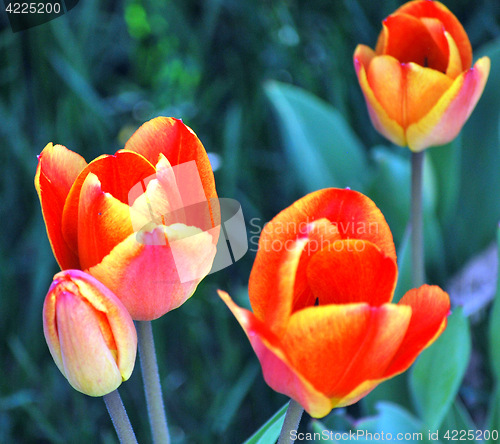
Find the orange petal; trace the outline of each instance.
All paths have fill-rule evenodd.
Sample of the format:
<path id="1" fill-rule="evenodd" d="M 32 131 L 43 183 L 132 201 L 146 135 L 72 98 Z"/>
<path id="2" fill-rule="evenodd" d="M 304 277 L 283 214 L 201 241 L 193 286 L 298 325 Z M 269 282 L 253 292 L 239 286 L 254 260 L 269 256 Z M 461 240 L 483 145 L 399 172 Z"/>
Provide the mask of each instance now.
<path id="1" fill-rule="evenodd" d="M 202 144 L 194 132 L 180 120 L 172 118 L 162 117 L 158 117 L 143 124 L 131 137 L 125 145 L 125 149 L 139 153 L 147 159 L 154 165 L 158 162 L 160 153 L 164 155 L 172 165 L 179 165 L 194 160 L 198 169 L 206 196 L 207 200 L 217 197 L 212 169 L 206 152 Z"/>
<path id="2" fill-rule="evenodd" d="M 101 184 L 102 191 L 110 194 L 121 202 L 128 205 L 128 194 L 130 189 L 142 180 L 154 174 L 156 169 L 143 157 L 135 153 L 122 150 L 112 156 L 108 155 L 101 156 L 92 161 L 78 176 L 70 190 L 64 208 L 62 218 L 62 230 L 64 238 L 68 244 L 76 253 L 78 244 L 78 214 L 80 194 L 83 184 L 89 173 L 95 174 L 99 180 Z"/>
<path id="3" fill-rule="evenodd" d="M 129 378 L 134 367 L 137 345 L 137 339 L 133 322 L 125 308 L 109 290 L 89 275 L 79 270 L 66 270 L 56 275 L 44 303 L 43 316 L 45 337 L 54 360 L 61 371 L 75 389 L 91 396 L 101 396 L 115 390 L 122 381 Z"/>
<path id="4" fill-rule="evenodd" d="M 446 75 L 452 79 L 455 79 L 464 69 L 461 60 L 459 51 L 456 44 L 451 35 L 447 32 L 445 32 L 445 36 L 447 40 L 449 49 L 449 56 L 448 65 L 446 71 Z"/>
<path id="5" fill-rule="evenodd" d="M 477 61 L 473 68 L 466 71 L 457 77 L 448 89 L 426 115 L 408 127 L 407 134 L 408 145 L 411 150 L 417 152 L 431 146 L 441 145 L 449 142 L 455 138 L 473 110 L 483 91 L 487 80 L 490 68 L 490 61 L 488 57 L 483 57 Z"/>
<path id="6" fill-rule="evenodd" d="M 261 364 L 265 381 L 271 388 L 292 398 L 302 405 L 311 416 L 319 418 L 328 414 L 333 407 L 331 402 L 327 397 L 317 390 L 299 373 L 294 369 L 276 336 L 257 318 L 249 311 L 238 307 L 231 299 L 228 294 L 222 291 L 218 291 L 219 295 L 230 309 L 244 330 Z"/>
<path id="7" fill-rule="evenodd" d="M 99 263 L 118 244 L 134 232 L 132 224 L 130 207 L 102 190 L 100 181 L 95 174 L 89 173 L 86 178 L 81 189 L 79 202 L 78 221 L 78 249 L 81 268 L 86 269 Z M 142 227 L 150 220 L 143 219 Z M 137 223 L 137 217 L 133 218 Z"/>
<path id="8" fill-rule="evenodd" d="M 392 107 L 395 105 L 391 103 L 390 111 L 395 117 L 391 117 L 388 112 L 380 102 L 377 97 L 368 80 L 367 73 L 367 68 L 362 64 L 363 58 L 359 56 L 360 49 L 363 45 L 358 45 L 354 57 L 354 63 L 360 86 L 364 95 L 371 121 L 376 130 L 393 143 L 402 146 L 406 146 L 406 140 L 403 128 L 400 122 L 402 122 L 402 114 Z M 389 90 L 390 94 L 394 94 L 398 95 L 401 90 L 401 82 L 398 83 L 398 76 L 394 79 L 391 79 L 391 85 L 394 84 L 395 88 L 382 88 Z M 370 66 L 374 63 L 372 59 Z M 380 58 L 376 56 L 374 60 Z"/>
<path id="9" fill-rule="evenodd" d="M 406 127 L 406 111 L 404 106 L 405 96 L 405 80 L 402 67 L 399 61 L 391 56 L 384 55 L 375 57 L 371 62 L 367 72 L 367 79 L 370 89 L 373 93 L 377 101 L 386 113 L 388 118 L 395 122 L 401 127 Z"/>
<path id="10" fill-rule="evenodd" d="M 215 254 L 211 233 L 177 223 L 169 227 L 159 226 L 131 235 L 117 246 L 98 264 L 90 268 L 88 272 L 113 291 L 120 299 L 135 320 L 153 320 L 183 304 L 194 292 L 198 284 L 210 271 Z"/>
<path id="11" fill-rule="evenodd" d="M 296 283 L 294 279 L 301 279 L 295 276 L 303 249 L 314 234 L 310 232 L 319 219 L 327 219 L 338 231 L 340 239 L 356 239 L 367 240 L 375 244 L 389 257 L 396 260 L 396 255 L 391 232 L 381 212 L 370 199 L 356 191 L 330 188 L 311 193 L 300 199 L 277 215 L 263 230 L 259 242 L 259 248 L 249 280 L 249 292 L 251 304 L 256 317 L 273 325 L 272 330 L 282 328 L 292 308 Z"/>
<path id="12" fill-rule="evenodd" d="M 393 15 L 398 14 L 407 14 L 419 18 L 436 18 L 442 23 L 445 29 L 453 38 L 459 51 L 463 68 L 467 69 L 471 66 L 472 60 L 472 49 L 467 34 L 459 21 L 448 8 L 438 1 L 418 0 L 408 2 L 399 8 Z"/>
<path id="13" fill-rule="evenodd" d="M 397 278 L 397 266 L 394 260 L 384 255 L 377 246 L 367 241 L 355 240 L 346 240 L 335 242 L 314 255 L 307 266 L 307 276 L 309 285 L 320 306 L 331 304 L 344 304 L 365 302 L 372 306 L 378 306 L 391 301 Z"/>
<path id="14" fill-rule="evenodd" d="M 405 294 L 398 304 L 398 306 L 410 306 L 412 311 L 410 323 L 400 348 L 385 372 L 384 377 L 391 377 L 404 371 L 411 365 L 421 351 L 434 342 L 445 327 L 450 309 L 450 301 L 448 295 L 442 290 L 436 286 L 423 285 L 421 288 L 411 290 Z"/>
<path id="15" fill-rule="evenodd" d="M 314 305 L 316 298 L 312 291 L 308 281 L 307 275 L 308 265 L 312 257 L 324 248 L 326 248 L 331 245 L 336 241 L 340 241 L 341 237 L 337 226 L 331 223 L 328 219 L 323 218 L 313 221 L 307 228 L 307 233 L 308 241 L 303 250 L 295 274 L 295 279 L 293 291 L 293 299 L 292 312 L 296 311 L 305 307 Z"/>
<path id="16" fill-rule="evenodd" d="M 413 62 L 425 67 L 429 67 L 444 72 L 448 63 L 448 52 L 443 52 L 446 48 L 438 44 L 440 39 L 433 37 L 424 23 L 419 19 L 410 15 L 396 12 L 384 20 L 383 25 L 385 32 L 385 43 L 382 54 L 392 56 L 401 63 L 406 63 Z"/>
<path id="17" fill-rule="evenodd" d="M 367 304 L 347 304 L 310 307 L 297 312 L 292 315 L 285 335 L 282 340 L 283 346 L 295 369 L 319 391 L 331 399 L 332 407 L 354 403 L 359 399 L 360 393 L 356 389 L 363 384 L 363 396 L 367 389 L 365 382 L 380 379 L 399 348 L 403 339 L 411 317 L 410 308 L 387 304 L 377 307 L 371 307 Z"/>
<path id="18" fill-rule="evenodd" d="M 56 259 L 61 268 L 79 268 L 78 258 L 75 253 L 67 244 L 62 235 L 62 215 L 65 202 L 72 185 L 78 175 L 87 165 L 84 159 L 79 155 L 61 145 L 53 146 L 50 142 L 44 149 L 40 155 L 35 177 L 35 185 L 40 201 L 49 240 Z"/>
<path id="19" fill-rule="evenodd" d="M 249 284 L 249 292 L 252 308 L 256 316 L 267 324 L 274 334 L 281 335 L 285 328 L 292 310 L 294 299 L 294 290 L 296 285 L 296 274 L 303 251 L 308 242 L 308 237 L 295 240 L 289 239 L 283 244 L 273 242 L 266 246 L 264 242 L 259 242 L 259 251 L 251 272 Z"/>
<path id="20" fill-rule="evenodd" d="M 403 68 L 405 75 L 405 94 L 406 114 L 407 118 L 405 127 L 417 122 L 428 113 L 450 87 L 454 81 L 451 78 L 441 72 L 430 68 L 426 68 L 414 63 L 408 63 Z"/>

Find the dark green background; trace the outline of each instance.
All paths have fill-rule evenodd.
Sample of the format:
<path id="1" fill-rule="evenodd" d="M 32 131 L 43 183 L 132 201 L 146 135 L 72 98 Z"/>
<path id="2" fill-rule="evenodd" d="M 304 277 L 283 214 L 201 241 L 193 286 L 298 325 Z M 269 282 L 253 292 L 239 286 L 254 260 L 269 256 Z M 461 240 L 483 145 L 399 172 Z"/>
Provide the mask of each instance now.
<path id="1" fill-rule="evenodd" d="M 284 147 L 294 142 L 283 136 L 283 125 L 269 99 L 270 79 L 300 87 L 333 105 L 359 140 L 372 183 L 362 189 L 384 210 L 399 247 L 406 223 L 407 190 L 404 180 L 408 158 L 406 150 L 389 146 L 370 124 L 352 64 L 352 54 L 358 42 L 374 46 L 382 19 L 404 2 L 393 1 L 345 0 L 284 1 L 258 0 L 108 1 L 82 0 L 70 12 L 46 24 L 13 34 L 4 11 L 0 15 L 0 169 L 0 443 L 113 443 L 118 442 L 102 401 L 73 391 L 51 360 L 42 332 L 41 313 L 44 297 L 57 267 L 49 246 L 33 182 L 38 154 L 48 142 L 60 143 L 82 154 L 89 161 L 103 153 L 115 153 L 141 123 L 160 114 L 181 118 L 198 134 L 208 152 L 217 154 L 221 162 L 215 173 L 219 196 L 237 199 L 242 205 L 249 229 L 262 224 L 311 189 L 295 175 L 298 160 Z M 228 291 L 240 305 L 248 305 L 246 286 L 254 254 L 250 251 L 245 258 L 230 268 L 206 278 L 193 297 L 180 308 L 153 322 L 166 405 L 174 443 L 242 443 L 287 400 L 264 384 L 257 360 L 242 330 L 216 294 L 217 287 Z M 471 119 L 460 143 L 461 160 L 452 177 L 447 174 L 450 152 L 436 147 L 433 157 L 438 193 L 435 237 L 429 243 L 429 280 L 443 285 L 473 255 L 493 241 L 500 214 L 498 131 L 498 64 L 494 63 L 483 110 Z M 460 387 L 460 395 L 479 428 L 485 423 L 494 379 L 489 368 L 485 344 L 487 308 L 482 309 L 473 326 L 473 355 L 481 368 Z M 500 36 L 500 5 L 497 0 L 446 1 L 468 31 L 476 56 Z M 120 388 L 140 443 L 150 440 L 138 365 L 130 381 Z M 373 412 L 368 401 L 348 409 L 346 417 L 357 418 Z M 459 192 L 459 199 L 444 211 L 442 196 Z M 366 181 L 358 176 L 346 169 L 354 184 Z M 248 233 L 254 252 L 257 228 Z M 304 430 L 311 426 L 306 416 Z M 307 159 L 308 146 L 301 153 Z M 328 136 L 328 126 L 320 129 Z"/>

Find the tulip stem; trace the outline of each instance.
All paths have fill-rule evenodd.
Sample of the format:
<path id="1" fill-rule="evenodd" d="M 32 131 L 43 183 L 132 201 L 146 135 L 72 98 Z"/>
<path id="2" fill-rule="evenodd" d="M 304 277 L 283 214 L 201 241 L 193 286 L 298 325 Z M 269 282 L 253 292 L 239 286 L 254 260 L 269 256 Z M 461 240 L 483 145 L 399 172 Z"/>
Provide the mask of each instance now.
<path id="1" fill-rule="evenodd" d="M 151 321 L 137 321 L 136 323 L 140 360 L 150 424 L 152 432 L 153 440 L 154 444 L 169 444 L 170 440 L 162 393 L 155 350 Z"/>
<path id="2" fill-rule="evenodd" d="M 296 440 L 291 438 L 297 434 L 292 435 L 292 431 L 297 432 L 301 418 L 304 411 L 303 407 L 298 403 L 292 399 L 291 399 L 289 404 L 287 410 L 282 428 L 280 434 L 278 441 L 278 444 L 293 444 Z"/>
<path id="3" fill-rule="evenodd" d="M 425 280 L 424 250 L 423 237 L 423 215 L 422 206 L 423 184 L 423 172 L 425 151 L 413 152 L 411 163 L 412 167 L 411 180 L 411 233 L 412 267 L 413 287 L 419 287 L 424 284 Z"/>
<path id="4" fill-rule="evenodd" d="M 103 399 L 121 444 L 137 444 L 137 440 L 132 427 L 119 393 L 117 389 L 112 392 L 103 396 Z"/>

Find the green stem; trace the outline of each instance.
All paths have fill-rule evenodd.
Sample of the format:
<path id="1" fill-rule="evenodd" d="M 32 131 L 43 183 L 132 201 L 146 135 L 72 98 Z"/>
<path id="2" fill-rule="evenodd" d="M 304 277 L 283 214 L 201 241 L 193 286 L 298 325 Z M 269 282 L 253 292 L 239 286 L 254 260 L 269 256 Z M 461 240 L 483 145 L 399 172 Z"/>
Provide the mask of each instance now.
<path id="1" fill-rule="evenodd" d="M 137 440 L 134 433 L 133 429 L 118 391 L 117 389 L 112 392 L 102 397 L 104 401 L 121 444 L 137 444 Z"/>
<path id="2" fill-rule="evenodd" d="M 299 426 L 300 421 L 304 410 L 302 406 L 298 403 L 292 399 L 291 399 L 287 409 L 282 429 L 278 440 L 278 444 L 293 444 L 296 440 L 292 438 L 292 431 L 297 431 Z"/>
<path id="3" fill-rule="evenodd" d="M 412 167 L 411 182 L 411 235 L 412 257 L 412 267 L 413 287 L 419 287 L 424 284 L 425 280 L 424 255 L 423 232 L 423 215 L 422 206 L 423 184 L 423 171 L 425 151 L 412 153 L 412 159 L 411 163 Z"/>
<path id="4" fill-rule="evenodd" d="M 148 409 L 148 413 L 154 444 L 170 444 L 170 439 L 164 406 L 160 381 L 154 343 L 151 321 L 137 321 L 136 326 L 138 338 L 139 351 L 141 367 Z"/>

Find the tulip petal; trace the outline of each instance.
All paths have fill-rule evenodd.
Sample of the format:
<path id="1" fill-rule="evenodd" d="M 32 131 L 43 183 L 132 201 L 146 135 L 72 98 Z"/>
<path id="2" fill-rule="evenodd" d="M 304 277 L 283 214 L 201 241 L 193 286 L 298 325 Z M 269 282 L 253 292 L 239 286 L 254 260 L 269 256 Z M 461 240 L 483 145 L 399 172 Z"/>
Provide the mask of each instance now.
<path id="1" fill-rule="evenodd" d="M 448 65 L 446 71 L 446 75 L 452 79 L 455 79 L 464 69 L 461 60 L 459 51 L 456 44 L 451 35 L 447 32 L 445 32 L 445 36 L 447 40 L 449 49 L 449 56 Z"/>
<path id="2" fill-rule="evenodd" d="M 162 117 L 158 117 L 143 124 L 131 137 L 125 145 L 125 149 L 139 153 L 147 159 L 154 165 L 158 162 L 160 153 L 161 153 L 169 160 L 172 165 L 179 165 L 194 160 L 201 178 L 207 201 L 217 197 L 212 169 L 206 152 L 202 144 L 193 131 L 180 120 L 172 118 Z"/>
<path id="3" fill-rule="evenodd" d="M 278 339 L 252 312 L 237 306 L 225 292 L 219 290 L 218 293 L 241 325 L 247 336 L 261 364 L 264 378 L 267 384 L 277 392 L 285 394 L 298 402 L 314 417 L 323 417 L 331 411 L 332 407 L 331 401 L 314 387 L 293 368 Z"/>
<path id="4" fill-rule="evenodd" d="M 467 69 L 471 66 L 472 60 L 472 50 L 469 39 L 462 25 L 456 17 L 448 8 L 438 1 L 418 0 L 407 2 L 396 11 L 393 15 L 400 14 L 405 14 L 413 16 L 417 18 L 435 18 L 439 20 L 450 34 L 455 42 L 459 51 L 463 68 Z"/>
<path id="5" fill-rule="evenodd" d="M 102 332 L 105 333 L 108 327 L 110 330 L 108 337 L 103 337 L 107 343 L 114 342 L 116 354 L 115 358 L 123 381 L 127 380 L 131 376 L 135 362 L 137 346 L 137 338 L 133 322 L 128 312 L 117 296 L 101 283 L 90 275 L 79 270 L 70 270 L 55 275 L 55 280 L 61 275 L 70 275 L 73 281 L 77 286 L 81 295 L 97 310 L 101 312 L 105 320 L 100 322 Z M 98 315 L 95 319 L 99 320 Z"/>
<path id="6" fill-rule="evenodd" d="M 64 208 L 62 218 L 62 230 L 64 238 L 68 244 L 76 253 L 78 246 L 78 214 L 80 195 L 83 184 L 89 173 L 93 173 L 98 177 L 101 184 L 102 191 L 107 192 L 124 204 L 128 204 L 128 193 L 131 188 L 142 180 L 156 173 L 154 167 L 144 157 L 132 152 L 122 150 L 113 155 L 104 155 L 97 158 L 90 163 L 78 176 L 70 190 Z"/>
<path id="7" fill-rule="evenodd" d="M 426 68 L 414 63 L 410 63 L 403 66 L 405 80 L 405 94 L 406 120 L 405 127 L 423 118 L 433 107 L 453 83 L 453 80 L 441 72 L 430 68 Z"/>
<path id="8" fill-rule="evenodd" d="M 371 307 L 367 304 L 347 304 L 310 307 L 292 314 L 286 333 L 282 339 L 283 347 L 296 370 L 320 392 L 329 397 L 332 402 L 332 408 L 340 404 L 345 405 L 356 402 L 359 398 L 359 393 L 356 389 L 366 381 L 376 381 L 380 379 L 401 345 L 411 317 L 411 309 L 407 307 L 385 304 L 379 307 Z M 363 395 L 375 386 L 368 387 L 364 384 Z"/>
<path id="9" fill-rule="evenodd" d="M 114 390 L 122 383 L 122 378 L 112 354 L 107 347 L 92 308 L 78 297 L 69 292 L 62 292 L 59 296 L 59 300 L 56 306 L 56 319 L 58 335 L 62 352 L 62 358 L 64 370 L 64 374 L 72 386 L 77 390 L 91 396 L 101 396 Z M 81 354 L 81 344 L 86 344 L 88 354 Z M 94 356 L 92 360 L 87 359 L 89 355 Z"/>
<path id="10" fill-rule="evenodd" d="M 392 142 L 401 146 L 406 146 L 406 141 L 405 134 L 401 124 L 402 120 L 402 113 L 391 105 L 391 109 L 398 120 L 390 116 L 379 101 L 368 80 L 367 73 L 368 66 L 362 64 L 366 51 L 362 48 L 367 48 L 363 45 L 358 45 L 354 55 L 354 63 L 360 86 L 362 90 L 366 103 L 370 118 L 375 129 Z M 398 95 L 402 89 L 401 81 L 398 84 L 398 77 L 390 79 L 391 84 L 395 84 L 394 92 L 392 93 L 390 89 L 386 87 L 381 90 L 388 90 L 389 93 L 394 94 Z"/>
<path id="11" fill-rule="evenodd" d="M 99 180 L 95 174 L 89 173 L 86 178 L 81 189 L 79 202 L 78 221 L 78 249 L 81 268 L 86 269 L 99 263 L 118 244 L 134 232 L 132 225 L 131 208 L 114 197 L 110 194 L 103 191 Z M 149 222 L 147 218 L 142 218 L 142 226 Z M 138 222 L 138 216 L 134 214 L 134 220 Z"/>
<path id="12" fill-rule="evenodd" d="M 271 324 L 274 332 L 278 334 L 285 324 L 294 304 L 294 300 L 297 283 L 295 273 L 299 266 L 301 255 L 309 240 L 314 238 L 314 228 L 320 219 L 327 219 L 334 225 L 341 239 L 356 239 L 367 240 L 375 244 L 386 255 L 396 261 L 396 254 L 391 232 L 381 212 L 369 198 L 355 191 L 330 188 L 311 193 L 281 212 L 263 229 L 259 242 L 259 248 L 249 280 L 249 292 L 252 308 L 257 318 Z M 301 299 L 298 294 L 296 300 Z"/>
<path id="13" fill-rule="evenodd" d="M 438 336 L 446 327 L 447 319 L 450 309 L 450 301 L 448 295 L 437 286 L 424 285 L 420 288 L 411 290 L 405 294 L 398 304 L 398 306 L 407 306 L 411 307 L 412 313 L 410 323 L 400 348 L 385 373 L 384 377 L 391 377 L 404 371 L 411 365 L 421 351 L 433 343 Z"/>
<path id="14" fill-rule="evenodd" d="M 402 105 L 405 99 L 405 80 L 402 67 L 399 61 L 391 56 L 384 55 L 374 57 L 367 70 L 367 79 L 370 89 L 375 96 L 377 101 L 387 114 L 388 118 L 394 121 L 401 127 L 405 127 L 407 121 L 405 108 Z"/>
<path id="15" fill-rule="evenodd" d="M 66 329 L 65 335 L 71 335 L 75 328 L 72 323 L 83 323 L 82 330 L 72 338 L 66 338 L 66 344 L 73 344 L 76 348 L 81 336 L 93 331 L 98 339 L 90 341 L 96 352 L 85 353 L 86 361 L 91 356 L 100 356 L 104 349 L 106 362 L 109 356 L 106 350 L 111 354 L 121 376 L 120 380 L 128 380 L 134 368 L 137 346 L 137 338 L 133 322 L 127 310 L 115 295 L 101 283 L 88 274 L 78 270 L 66 270 L 55 275 L 43 307 L 43 321 L 44 333 L 52 356 L 60 371 L 69 379 L 68 375 L 72 374 L 74 379 L 81 372 L 87 375 L 94 375 L 97 368 L 78 367 L 75 362 L 68 364 L 75 353 L 68 350 L 68 345 L 61 351 L 60 330 Z M 95 389 L 95 381 L 90 384 L 90 394 L 87 385 L 77 387 L 72 383 L 76 389 L 93 396 L 100 396 L 114 390 L 113 385 L 118 381 L 113 370 L 111 376 L 113 382 L 107 388 Z M 83 341 L 80 345 L 89 343 L 89 337 L 83 336 Z M 77 366 L 76 375 L 67 365 Z M 93 317 L 93 322 L 86 324 L 88 316 Z M 66 364 L 63 360 L 63 353 L 66 354 Z M 57 315 L 61 312 L 65 314 L 62 318 Z M 69 301 L 68 306 L 61 308 L 60 305 L 64 305 Z M 97 326 L 98 330 L 89 327 Z M 61 294 L 65 300 L 61 300 Z"/>
<path id="16" fill-rule="evenodd" d="M 48 236 L 55 257 L 61 269 L 70 268 L 78 268 L 78 258 L 74 251 L 67 245 L 62 235 L 62 215 L 65 202 L 72 185 L 78 175 L 87 165 L 86 161 L 79 155 L 63 146 L 49 143 L 44 149 L 40 155 L 35 177 L 35 187 L 39 197 Z"/>
<path id="17" fill-rule="evenodd" d="M 142 183 L 132 189 L 129 194 L 129 202 L 133 202 L 132 207 L 135 213 L 141 216 L 138 221 L 131 220 L 135 230 L 139 231 L 144 225 L 140 225 L 144 219 L 168 226 L 174 223 L 180 223 L 198 227 L 205 231 L 214 227 L 211 217 L 211 205 L 215 208 L 216 199 L 207 202 L 198 172 L 194 161 L 172 167 L 166 157 L 160 153 L 160 159 L 156 167 L 156 174 L 145 181 L 148 187 L 144 188 Z"/>
<path id="18" fill-rule="evenodd" d="M 377 246 L 367 241 L 355 240 L 337 241 L 314 255 L 307 266 L 307 280 L 320 306 L 331 304 L 343 304 L 367 302 L 372 306 L 378 306 L 391 301 L 397 279 L 397 266 L 394 260 L 384 255 Z"/>
<path id="19" fill-rule="evenodd" d="M 442 51 L 447 48 L 439 45 L 439 39 L 432 36 L 424 23 L 419 19 L 410 15 L 401 13 L 395 13 L 385 19 L 383 23 L 386 38 L 383 50 L 380 54 L 388 55 L 393 57 L 401 63 L 416 63 L 424 67 L 428 67 L 443 72 L 447 69 L 448 53 Z"/>
<path id="20" fill-rule="evenodd" d="M 167 227 L 163 226 L 154 226 L 149 230 L 133 234 L 119 244 L 98 264 L 90 268 L 88 272 L 100 281 L 118 296 L 129 312 L 134 320 L 153 320 L 183 304 L 194 292 L 198 284 L 210 271 L 215 255 L 215 249 L 210 232 L 203 232 L 199 229 L 178 224 Z"/>
<path id="21" fill-rule="evenodd" d="M 459 75 L 430 111 L 418 121 L 410 125 L 407 130 L 408 145 L 411 150 L 417 152 L 431 146 L 441 145 L 447 143 L 455 138 L 473 110 L 483 91 L 487 80 L 490 68 L 490 60 L 486 56 L 477 61 L 473 68 Z"/>
<path id="22" fill-rule="evenodd" d="M 293 295 L 292 312 L 299 310 L 305 307 L 314 305 L 316 298 L 309 285 L 307 277 L 309 262 L 314 255 L 323 249 L 327 248 L 335 242 L 341 240 L 338 227 L 326 219 L 323 218 L 310 223 L 307 228 L 307 233 L 308 241 L 301 255 L 300 260 L 295 271 L 295 280 L 293 288 Z M 285 273 L 289 273 L 293 270 L 285 270 Z"/>

